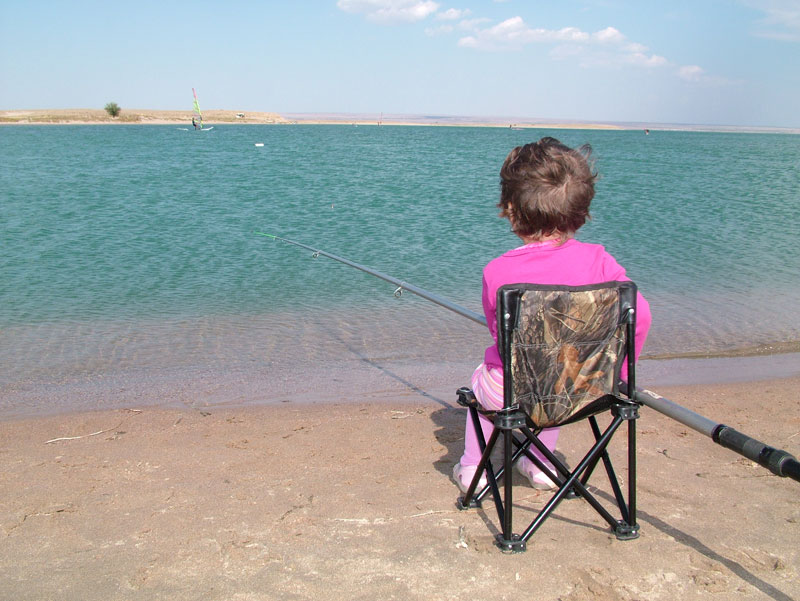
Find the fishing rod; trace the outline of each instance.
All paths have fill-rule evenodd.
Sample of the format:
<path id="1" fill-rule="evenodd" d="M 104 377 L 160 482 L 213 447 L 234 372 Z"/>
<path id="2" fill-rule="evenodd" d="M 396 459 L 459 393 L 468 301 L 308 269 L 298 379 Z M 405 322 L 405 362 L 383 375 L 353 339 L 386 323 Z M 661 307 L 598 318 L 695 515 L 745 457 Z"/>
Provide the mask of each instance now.
<path id="1" fill-rule="evenodd" d="M 778 476 L 787 477 L 800 482 L 800 464 L 794 456 L 787 452 L 765 444 L 724 424 L 711 420 L 651 391 L 637 387 L 629 397 L 710 438 L 716 443 L 737 453 L 759 464 Z M 298 242 L 267 233 L 255 231 L 256 235 L 263 236 L 311 251 L 313 259 L 321 255 L 359 270 L 398 286 L 394 293 L 397 298 L 406 290 L 486 327 L 485 316 L 460 306 L 438 295 L 350 260 Z M 620 387 L 623 392 L 628 394 L 626 382 L 622 382 Z"/>
<path id="2" fill-rule="evenodd" d="M 411 292 L 423 298 L 461 315 L 481 325 L 486 326 L 486 321 L 483 315 L 462 307 L 438 295 L 368 267 L 330 253 L 308 246 L 304 244 L 271 234 L 255 231 L 256 235 L 263 236 L 312 251 L 312 257 L 316 258 L 321 255 L 362 271 L 398 286 L 393 295 L 399 298 L 404 290 Z"/>

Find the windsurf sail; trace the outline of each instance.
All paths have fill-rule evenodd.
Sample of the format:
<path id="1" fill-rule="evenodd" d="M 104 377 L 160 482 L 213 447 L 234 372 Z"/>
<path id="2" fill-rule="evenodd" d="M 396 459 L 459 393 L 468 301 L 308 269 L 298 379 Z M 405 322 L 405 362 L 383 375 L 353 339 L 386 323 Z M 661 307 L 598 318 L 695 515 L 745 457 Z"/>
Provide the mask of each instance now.
<path id="1" fill-rule="evenodd" d="M 193 117 L 192 122 L 196 129 L 202 129 L 203 124 L 203 120 L 201 111 L 199 105 L 199 103 L 196 92 L 194 88 L 192 88 L 194 98 L 193 105 Z"/>

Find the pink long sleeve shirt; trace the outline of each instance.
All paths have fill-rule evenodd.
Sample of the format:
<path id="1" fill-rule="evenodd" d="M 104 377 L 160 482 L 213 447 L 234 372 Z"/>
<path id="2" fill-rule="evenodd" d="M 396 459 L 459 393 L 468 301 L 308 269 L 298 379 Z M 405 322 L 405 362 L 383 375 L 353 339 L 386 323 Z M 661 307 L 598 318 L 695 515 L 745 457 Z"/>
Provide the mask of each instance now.
<path id="1" fill-rule="evenodd" d="M 585 243 L 571 239 L 562 244 L 555 242 L 532 243 L 509 251 L 488 263 L 483 272 L 483 305 L 488 327 L 495 343 L 486 349 L 484 362 L 488 368 L 503 369 L 497 345 L 497 326 L 496 313 L 497 291 L 503 284 L 528 283 L 576 286 L 594 284 L 610 281 L 628 281 L 625 270 L 601 245 Z M 643 346 L 652 321 L 649 305 L 642 295 L 638 292 L 637 300 L 635 353 L 637 360 Z"/>

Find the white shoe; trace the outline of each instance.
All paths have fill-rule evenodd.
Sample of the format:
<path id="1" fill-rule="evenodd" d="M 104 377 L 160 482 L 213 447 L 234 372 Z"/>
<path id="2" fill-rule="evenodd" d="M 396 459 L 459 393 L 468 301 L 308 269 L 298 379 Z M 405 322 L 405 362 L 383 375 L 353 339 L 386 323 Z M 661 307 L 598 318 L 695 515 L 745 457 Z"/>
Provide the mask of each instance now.
<path id="1" fill-rule="evenodd" d="M 557 484 L 544 472 L 540 470 L 536 465 L 525 457 L 522 457 L 516 464 L 517 469 L 529 482 L 534 489 L 541 490 L 553 490 L 557 488 Z M 551 472 L 556 473 L 555 467 L 547 463 L 545 465 Z"/>
<path id="2" fill-rule="evenodd" d="M 460 462 L 454 465 L 452 477 L 461 492 L 466 493 L 468 488 L 474 477 L 474 476 L 478 466 L 461 466 Z M 487 485 L 487 480 L 485 474 L 480 477 L 480 478 L 475 492 L 479 491 Z"/>

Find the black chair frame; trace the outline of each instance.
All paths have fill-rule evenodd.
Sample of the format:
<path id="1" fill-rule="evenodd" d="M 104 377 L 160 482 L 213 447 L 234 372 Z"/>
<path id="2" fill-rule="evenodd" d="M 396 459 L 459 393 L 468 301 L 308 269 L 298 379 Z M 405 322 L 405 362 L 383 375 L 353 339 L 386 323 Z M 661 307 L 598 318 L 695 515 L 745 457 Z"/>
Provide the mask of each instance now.
<path id="1" fill-rule="evenodd" d="M 498 292 L 498 342 L 503 360 L 504 380 L 504 406 L 502 410 L 490 411 L 483 408 L 468 387 L 457 390 L 458 403 L 469 410 L 482 454 L 476 473 L 465 494 L 457 499 L 457 508 L 465 510 L 482 506 L 482 500 L 491 492 L 502 530 L 496 537 L 496 544 L 504 552 L 516 553 L 525 551 L 529 539 L 565 498 L 584 498 L 609 525 L 619 540 L 631 540 L 639 537 L 639 526 L 636 520 L 636 420 L 639 416 L 639 403 L 620 392 L 619 371 L 623 361 L 627 363 L 628 377 L 624 390 L 636 390 L 634 356 L 636 286 L 631 282 L 607 282 L 599 285 L 574 287 L 519 284 L 502 287 Z M 618 359 L 615 385 L 612 392 L 597 399 L 591 410 L 577 413 L 558 426 L 588 419 L 595 443 L 572 471 L 537 438 L 541 431 L 515 401 L 511 360 L 512 332 L 519 322 L 519 300 L 525 289 L 573 291 L 590 290 L 611 286 L 619 288 L 619 325 L 625 325 L 625 354 Z M 557 490 L 520 535 L 513 532 L 513 493 L 511 468 L 524 455 L 557 484 Z M 607 448 L 612 438 L 624 422 L 627 422 L 628 499 L 622 494 Z M 586 486 L 600 460 L 605 468 L 620 518 L 615 518 Z M 480 413 L 494 420 L 494 431 L 487 442 L 479 423 Z M 503 439 L 503 466 L 495 470 L 491 456 L 501 436 Z M 530 450 L 531 445 L 539 450 L 558 472 L 553 474 Z M 595 415 L 607 411 L 611 413 L 611 421 L 602 432 Z M 478 490 L 479 479 L 485 470 L 488 484 Z M 498 483 L 502 479 L 502 497 Z"/>

